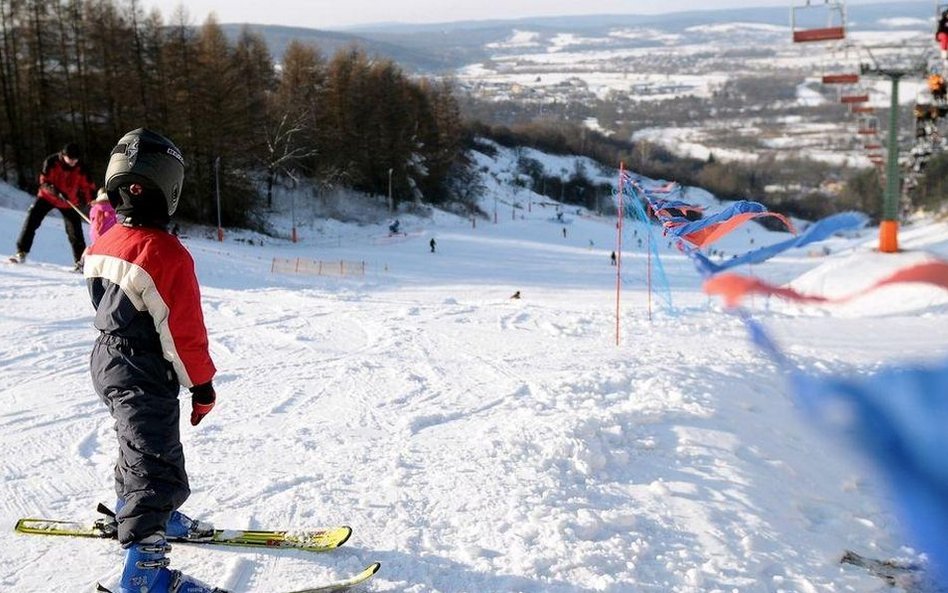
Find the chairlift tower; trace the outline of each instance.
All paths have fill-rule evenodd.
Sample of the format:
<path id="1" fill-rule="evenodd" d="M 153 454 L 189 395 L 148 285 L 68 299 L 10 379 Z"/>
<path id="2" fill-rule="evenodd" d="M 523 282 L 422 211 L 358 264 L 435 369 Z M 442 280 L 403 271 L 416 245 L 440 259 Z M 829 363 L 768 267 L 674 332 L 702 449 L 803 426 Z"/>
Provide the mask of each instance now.
<path id="1" fill-rule="evenodd" d="M 861 75 L 888 79 L 891 85 L 888 134 L 882 219 L 880 223 L 879 252 L 893 253 L 898 251 L 898 209 L 901 186 L 901 177 L 898 164 L 899 154 L 898 136 L 899 126 L 899 82 L 906 77 L 924 77 L 927 73 L 927 65 L 924 59 L 924 54 L 907 56 L 900 52 L 896 56 L 894 61 L 891 56 L 883 63 L 876 57 L 882 54 L 873 54 L 872 48 L 866 47 L 866 51 L 871 59 L 871 63 L 863 63 L 860 68 Z M 901 50 L 914 48 L 906 46 L 877 46 L 873 49 L 890 49 Z"/>

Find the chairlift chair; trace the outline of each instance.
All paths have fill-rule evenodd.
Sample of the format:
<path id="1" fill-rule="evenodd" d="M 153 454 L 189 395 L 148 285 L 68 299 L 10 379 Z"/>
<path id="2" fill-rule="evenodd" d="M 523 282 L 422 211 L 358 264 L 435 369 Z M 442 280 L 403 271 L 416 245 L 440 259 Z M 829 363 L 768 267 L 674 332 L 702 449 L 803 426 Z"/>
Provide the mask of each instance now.
<path id="1" fill-rule="evenodd" d="M 859 118 L 858 125 L 857 134 L 862 135 L 877 135 L 879 128 L 879 121 L 877 117 L 873 116 L 865 116 Z"/>
<path id="2" fill-rule="evenodd" d="M 855 103 L 850 105 L 850 109 L 851 113 L 858 114 L 870 114 L 875 113 L 875 108 L 871 106 L 855 104 Z"/>
<path id="3" fill-rule="evenodd" d="M 869 99 L 868 90 L 861 85 L 842 85 L 838 87 L 838 97 L 840 103 L 848 105 L 852 108 L 856 104 L 868 103 Z"/>
<path id="4" fill-rule="evenodd" d="M 845 104 L 852 105 L 854 104 L 865 103 L 869 101 L 869 95 L 866 93 L 853 94 L 847 93 L 849 94 L 841 94 L 839 98 L 840 103 Z"/>
<path id="5" fill-rule="evenodd" d="M 830 50 L 828 54 L 821 60 L 822 64 L 821 69 L 821 80 L 822 84 L 857 84 L 860 80 L 859 66 L 850 56 L 850 51 L 851 47 L 845 43 L 840 43 Z"/>
<path id="6" fill-rule="evenodd" d="M 792 38 L 794 43 L 801 43 L 835 41 L 845 39 L 845 3 L 841 0 L 825 0 L 821 3 L 814 0 L 805 0 L 804 4 L 797 3 L 791 7 L 791 22 Z M 819 21 L 821 17 L 825 18 L 825 22 Z"/>
<path id="7" fill-rule="evenodd" d="M 860 79 L 860 75 L 857 73 L 841 72 L 835 73 L 824 73 L 821 78 L 821 82 L 824 84 L 853 84 L 858 83 Z"/>

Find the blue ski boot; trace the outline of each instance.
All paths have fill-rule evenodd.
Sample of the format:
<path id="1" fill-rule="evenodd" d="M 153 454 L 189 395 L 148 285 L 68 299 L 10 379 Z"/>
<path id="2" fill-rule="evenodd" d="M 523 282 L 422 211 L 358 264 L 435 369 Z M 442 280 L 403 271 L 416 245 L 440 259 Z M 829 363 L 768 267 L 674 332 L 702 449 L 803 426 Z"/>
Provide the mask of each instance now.
<path id="1" fill-rule="evenodd" d="M 166 555 L 171 549 L 163 534 L 157 533 L 131 545 L 128 550 L 119 588 L 119 593 L 228 593 L 221 589 L 208 586 L 176 570 L 168 570 L 169 560 Z"/>
<path id="2" fill-rule="evenodd" d="M 214 535 L 214 528 L 210 523 L 192 519 L 177 511 L 174 511 L 168 521 L 166 528 L 166 534 L 169 539 L 174 539 L 194 541 L 199 541 L 213 539 Z"/>
<path id="3" fill-rule="evenodd" d="M 178 511 L 174 511 L 171 516 L 166 526 L 166 538 L 172 540 L 203 541 L 213 539 L 214 535 L 214 527 L 210 523 L 192 519 Z M 111 536 L 117 533 L 117 524 L 116 515 L 126 503 L 119 498 L 116 502 L 116 509 L 114 513 L 104 505 L 100 503 L 96 510 L 106 516 L 95 522 L 95 527 L 105 535 Z"/>

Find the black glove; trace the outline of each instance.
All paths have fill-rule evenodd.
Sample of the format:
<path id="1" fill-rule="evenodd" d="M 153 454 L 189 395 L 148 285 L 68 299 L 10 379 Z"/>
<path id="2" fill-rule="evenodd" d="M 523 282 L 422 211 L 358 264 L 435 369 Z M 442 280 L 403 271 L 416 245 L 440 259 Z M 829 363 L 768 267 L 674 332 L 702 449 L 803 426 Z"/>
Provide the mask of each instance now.
<path id="1" fill-rule="evenodd" d="M 192 396 L 192 410 L 190 418 L 190 422 L 192 426 L 197 426 L 206 415 L 210 413 L 214 406 L 216 401 L 216 394 L 211 381 L 204 384 L 194 386 L 190 389 Z"/>
<path id="2" fill-rule="evenodd" d="M 50 183 L 45 183 L 41 186 L 62 201 L 68 204 L 69 201 L 66 195 L 55 186 Z"/>

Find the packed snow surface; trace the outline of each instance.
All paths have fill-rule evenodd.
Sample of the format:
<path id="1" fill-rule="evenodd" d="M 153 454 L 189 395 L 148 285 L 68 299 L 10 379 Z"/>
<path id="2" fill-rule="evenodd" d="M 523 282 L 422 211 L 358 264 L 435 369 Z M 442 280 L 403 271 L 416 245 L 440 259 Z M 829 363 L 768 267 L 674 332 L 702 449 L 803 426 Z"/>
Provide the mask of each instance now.
<path id="1" fill-rule="evenodd" d="M 662 252 L 676 310 L 659 308 L 646 292 L 645 256 L 626 237 L 619 324 L 616 320 L 615 220 L 570 207 L 561 221 L 531 193 L 501 199 L 495 218 L 471 220 L 440 213 L 428 218 L 400 216 L 405 235 L 389 236 L 386 224 L 356 226 L 323 221 L 303 226 L 299 243 L 228 231 L 222 244 L 207 230 L 188 228 L 183 241 L 195 258 L 217 376 L 218 406 L 197 429 L 183 421 L 182 434 L 193 493 L 182 511 L 225 528 L 293 528 L 350 524 L 355 534 L 342 549 L 326 554 L 177 545 L 171 554 L 174 567 L 236 592 L 271 593 L 318 584 L 380 560 L 382 569 L 365 589 L 400 593 L 867 592 L 887 590 L 881 581 L 837 561 L 846 548 L 877 557 L 916 556 L 891 509 L 888 491 L 863 460 L 805 424 L 775 367 L 749 345 L 740 322 L 702 294 L 690 262 L 669 250 Z M 60 219 L 46 220 L 26 265 L 0 264 L 0 386 L 4 400 L 0 419 L 0 590 L 20 593 L 81 592 L 118 573 L 124 555 L 116 542 L 17 535 L 12 526 L 22 516 L 93 519 L 96 502 L 112 502 L 112 465 L 116 452 L 111 420 L 89 384 L 88 357 L 96 334 L 84 280 L 68 271 L 69 252 Z M 902 285 L 841 307 L 799 308 L 757 298 L 752 308 L 799 364 L 814 371 L 868 373 L 880 365 L 947 354 L 948 299 L 943 292 Z M 795 250 L 751 270 L 754 274 L 804 290 L 844 295 L 904 264 L 948 253 L 948 226 L 921 220 L 902 229 L 903 254 L 874 254 L 874 230 L 826 242 L 831 252 Z M 273 258 L 366 262 L 364 276 L 271 273 Z M 7 207 L 0 208 L 0 227 L 10 253 L 30 199 L 6 188 Z M 787 237 L 752 224 L 732 234 L 718 248 L 733 254 Z"/>

